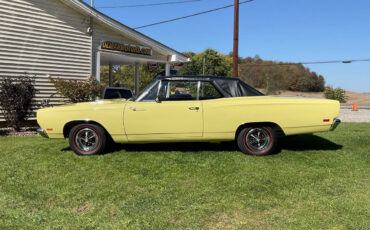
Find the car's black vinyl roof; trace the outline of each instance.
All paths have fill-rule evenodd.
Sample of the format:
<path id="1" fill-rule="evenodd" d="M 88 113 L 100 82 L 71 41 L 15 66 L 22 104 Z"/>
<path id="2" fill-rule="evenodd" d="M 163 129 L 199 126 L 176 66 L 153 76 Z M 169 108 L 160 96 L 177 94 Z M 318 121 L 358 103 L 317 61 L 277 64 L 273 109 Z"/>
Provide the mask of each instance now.
<path id="1" fill-rule="evenodd" d="M 210 81 L 214 83 L 214 84 L 221 93 L 226 97 L 230 97 L 251 96 L 259 96 L 263 95 L 262 93 L 247 84 L 243 81 L 238 78 L 227 77 L 211 76 L 166 76 L 164 77 L 160 76 L 162 77 L 157 77 L 157 80 L 162 80 L 177 81 L 175 80 L 181 81 L 185 80 L 186 81 Z"/>
<path id="2" fill-rule="evenodd" d="M 240 81 L 240 79 L 238 78 L 229 77 L 211 76 L 198 76 L 187 75 L 183 76 L 169 76 L 161 77 L 163 76 L 158 77 L 158 79 L 165 80 L 180 80 L 201 81 L 209 81 L 218 80 L 235 81 Z"/>

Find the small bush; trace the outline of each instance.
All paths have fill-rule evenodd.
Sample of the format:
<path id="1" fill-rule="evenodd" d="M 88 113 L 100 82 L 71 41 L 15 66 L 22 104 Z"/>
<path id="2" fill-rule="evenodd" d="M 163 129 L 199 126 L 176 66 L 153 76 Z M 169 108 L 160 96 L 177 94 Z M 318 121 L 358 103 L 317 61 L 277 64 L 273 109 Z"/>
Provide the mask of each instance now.
<path id="1" fill-rule="evenodd" d="M 70 80 L 54 79 L 50 77 L 49 78 L 50 80 L 54 85 L 58 93 L 59 94 L 64 97 L 68 99 L 70 102 L 74 103 L 91 101 L 95 100 L 96 97 L 101 96 L 102 90 L 103 89 L 101 85 L 97 82 L 95 78 L 91 77 L 86 81 Z"/>
<path id="2" fill-rule="evenodd" d="M 326 86 L 325 89 L 324 94 L 327 99 L 330 99 L 337 100 L 342 103 L 346 103 L 347 101 L 346 91 L 344 89 L 340 88 L 339 87 L 334 89 L 334 88 L 330 86 Z"/>
<path id="3" fill-rule="evenodd" d="M 20 129 L 24 124 L 26 120 L 30 114 L 32 103 L 32 99 L 34 98 L 36 91 L 33 78 L 26 75 L 25 76 L 13 77 L 2 77 L 2 80 L 0 80 L 0 105 L 2 112 L 3 110 L 4 117 L 8 124 L 7 125 L 15 129 L 15 131 L 20 131 Z"/>

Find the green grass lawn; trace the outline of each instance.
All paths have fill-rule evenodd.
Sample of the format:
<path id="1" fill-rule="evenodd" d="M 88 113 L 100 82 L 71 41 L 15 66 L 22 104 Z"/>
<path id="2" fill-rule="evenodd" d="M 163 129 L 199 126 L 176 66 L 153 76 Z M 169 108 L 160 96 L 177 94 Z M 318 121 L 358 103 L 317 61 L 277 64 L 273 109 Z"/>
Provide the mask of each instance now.
<path id="1" fill-rule="evenodd" d="M 285 140 L 279 154 L 263 157 L 246 156 L 236 150 L 232 143 L 220 144 L 174 144 L 122 145 L 114 147 L 109 154 L 90 157 L 79 157 L 69 150 L 67 140 L 50 140 L 39 137 L 0 137 L 0 229 L 216 229 L 370 229 L 370 124 L 342 124 L 335 132 L 293 137 Z"/>

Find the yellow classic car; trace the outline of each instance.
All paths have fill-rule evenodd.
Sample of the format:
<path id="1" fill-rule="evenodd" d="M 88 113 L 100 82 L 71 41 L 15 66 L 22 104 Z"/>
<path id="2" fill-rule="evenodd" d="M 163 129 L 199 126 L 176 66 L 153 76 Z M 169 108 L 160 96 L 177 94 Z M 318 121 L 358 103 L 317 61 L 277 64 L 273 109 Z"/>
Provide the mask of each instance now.
<path id="1" fill-rule="evenodd" d="M 37 120 L 41 128 L 37 131 L 43 136 L 50 138 L 68 138 L 71 147 L 78 155 L 90 155 L 103 153 L 109 140 L 121 143 L 181 142 L 190 142 L 199 141 L 206 142 L 235 141 L 242 152 L 246 154 L 257 155 L 266 155 L 275 151 L 280 137 L 285 136 L 334 130 L 340 122 L 338 118 L 340 109 L 340 103 L 334 100 L 268 96 L 262 94 L 239 79 L 222 77 L 176 76 L 169 77 L 158 77 L 141 93 L 137 96 L 128 100 L 123 99 L 105 100 L 65 105 L 51 108 L 40 109 L 37 114 Z"/>

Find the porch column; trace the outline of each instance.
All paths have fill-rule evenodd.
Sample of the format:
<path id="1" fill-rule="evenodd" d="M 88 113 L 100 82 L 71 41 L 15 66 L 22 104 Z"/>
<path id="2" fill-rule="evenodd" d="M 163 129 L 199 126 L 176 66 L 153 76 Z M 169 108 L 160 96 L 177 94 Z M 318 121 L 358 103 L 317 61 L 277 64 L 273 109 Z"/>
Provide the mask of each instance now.
<path id="1" fill-rule="evenodd" d="M 167 62 L 165 68 L 165 74 L 166 76 L 170 76 L 171 75 L 170 70 L 170 64 L 171 63 Z"/>
<path id="2" fill-rule="evenodd" d="M 109 87 L 112 87 L 113 85 L 113 66 L 110 62 L 109 64 Z"/>
<path id="3" fill-rule="evenodd" d="M 135 63 L 135 95 L 138 95 L 139 91 L 139 64 L 137 63 Z"/>
<path id="4" fill-rule="evenodd" d="M 95 75 L 96 80 L 100 83 L 100 52 L 97 52 L 96 55 L 96 61 L 95 59 L 96 64 Z"/>

